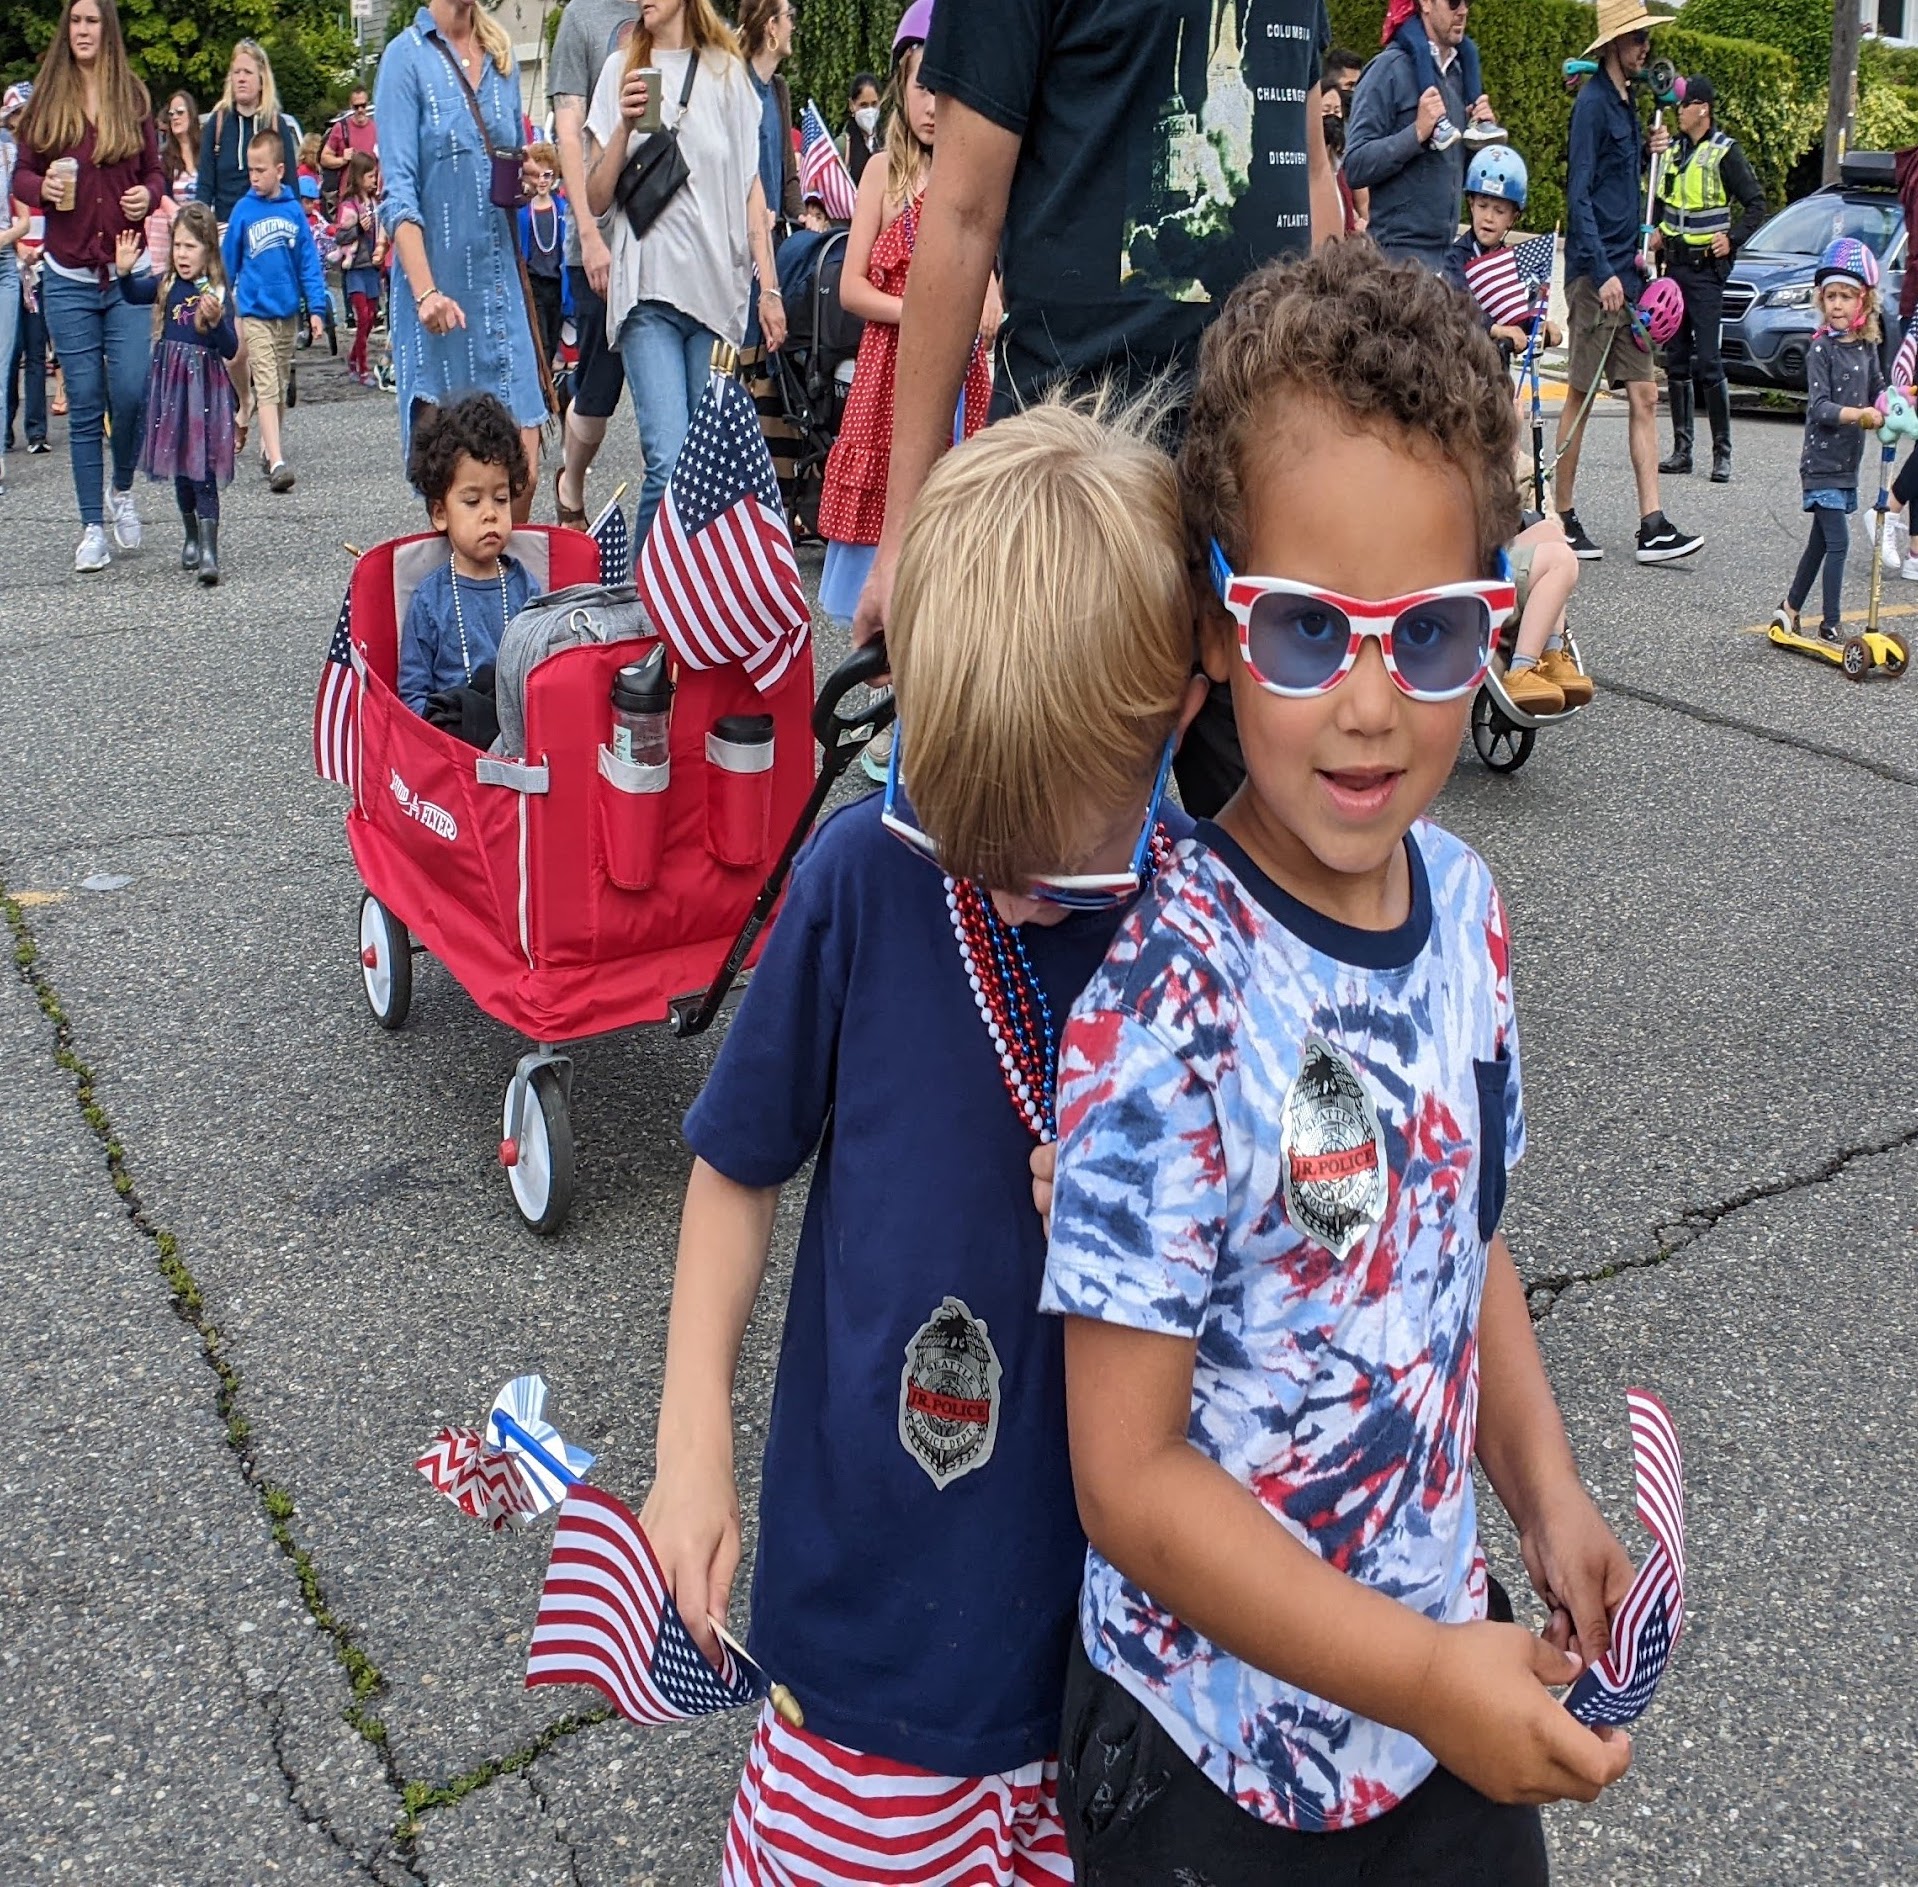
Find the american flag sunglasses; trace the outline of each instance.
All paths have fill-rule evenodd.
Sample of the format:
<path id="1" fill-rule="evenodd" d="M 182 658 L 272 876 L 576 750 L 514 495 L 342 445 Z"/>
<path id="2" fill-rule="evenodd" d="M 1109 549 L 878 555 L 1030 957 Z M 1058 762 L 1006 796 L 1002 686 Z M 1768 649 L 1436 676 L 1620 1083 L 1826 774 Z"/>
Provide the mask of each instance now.
<path id="1" fill-rule="evenodd" d="M 1167 736 L 1141 830 L 1127 871 L 1120 873 L 1035 876 L 1022 890 L 1033 900 L 1076 911 L 1110 910 L 1131 900 L 1145 883 L 1153 839 L 1170 777 L 1177 736 Z M 881 812 L 882 825 L 897 838 L 935 864 L 940 864 L 936 843 L 901 810 L 900 787 L 903 735 L 896 723 Z"/>
<path id="2" fill-rule="evenodd" d="M 1215 539 L 1209 553 L 1215 589 L 1238 626 L 1240 655 L 1260 688 L 1279 697 L 1309 698 L 1332 690 L 1353 671 L 1366 638 L 1377 639 L 1388 674 L 1403 694 L 1419 702 L 1444 702 L 1475 690 L 1488 668 L 1495 633 L 1516 608 L 1516 593 L 1503 552 L 1500 578 L 1443 585 L 1421 592 L 1374 601 L 1352 598 L 1289 579 L 1235 574 Z"/>

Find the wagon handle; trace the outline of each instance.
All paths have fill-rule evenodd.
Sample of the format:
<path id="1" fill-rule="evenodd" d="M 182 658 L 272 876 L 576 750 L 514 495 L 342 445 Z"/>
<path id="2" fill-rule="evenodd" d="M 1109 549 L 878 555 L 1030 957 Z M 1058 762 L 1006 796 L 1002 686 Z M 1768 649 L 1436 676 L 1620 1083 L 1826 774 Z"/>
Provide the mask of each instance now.
<path id="1" fill-rule="evenodd" d="M 847 713 L 840 705 L 852 690 L 869 685 L 888 670 L 885 645 L 876 641 L 853 653 L 829 677 L 813 710 L 812 727 L 823 753 L 818 777 L 721 968 L 702 997 L 673 1004 L 668 1013 L 673 1034 L 683 1037 L 701 1034 L 711 1026 L 766 924 L 770 921 L 793 862 L 835 785 L 865 746 L 894 719 L 895 705 L 890 695 Z"/>

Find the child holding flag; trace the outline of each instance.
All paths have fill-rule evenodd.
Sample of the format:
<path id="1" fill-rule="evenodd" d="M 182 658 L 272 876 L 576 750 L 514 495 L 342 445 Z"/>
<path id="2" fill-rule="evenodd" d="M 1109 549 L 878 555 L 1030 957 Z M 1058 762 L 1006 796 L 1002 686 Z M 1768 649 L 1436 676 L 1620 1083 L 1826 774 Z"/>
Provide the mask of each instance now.
<path id="1" fill-rule="evenodd" d="M 1172 745 L 1204 696 L 1193 670 L 1192 608 L 1171 466 L 1135 429 L 1041 404 L 942 459 L 916 504 L 902 553 L 889 648 L 901 718 L 888 789 L 830 817 L 798 861 L 781 915 L 685 1132 L 696 1157 L 682 1220 L 653 1485 L 641 1518 L 685 1620 L 710 1653 L 740 1553 L 732 1397 L 739 1347 L 763 1280 L 779 1191 L 816 1155 L 788 1300 L 763 1468 L 750 1652 L 804 1709 L 803 1730 L 767 1709 L 753 1743 L 726 1844 L 725 1882 L 988 1887 L 1072 1879 L 1055 1801 L 1061 1689 L 1085 1553 L 1067 1465 L 1060 1328 L 1036 1310 L 1045 1239 L 1027 1168 L 1049 1138 L 1056 1026 L 1105 953 L 1123 908 L 1188 824 L 1162 801 Z"/>
<path id="2" fill-rule="evenodd" d="M 828 545 L 820 592 L 821 609 L 834 620 L 849 623 L 878 545 L 885 512 L 900 316 L 933 146 L 936 100 L 917 82 L 933 0 L 915 0 L 902 17 L 894 41 L 884 162 L 868 165 L 858 190 L 841 280 L 842 305 L 866 323 L 841 427 L 826 466 L 817 526 Z M 967 373 L 958 430 L 968 439 L 985 424 L 991 389 L 985 347 L 977 345 Z M 983 338 L 996 331 L 999 315 L 997 292 L 989 290 L 979 329 Z"/>
<path id="3" fill-rule="evenodd" d="M 1043 1305 L 1063 1315 L 1074 1483 L 1091 1546 L 1062 1734 L 1060 1802 L 1081 1883 L 1104 1887 L 1192 1880 L 1539 1887 L 1548 1869 L 1537 1803 L 1594 1798 L 1628 1767 L 1628 1742 L 1582 1726 L 1551 1693 L 1604 1651 L 1632 1567 L 1579 1481 L 1499 1221 L 1525 1137 L 1506 913 L 1484 862 L 1423 816 L 1451 770 L 1510 586 L 1499 573 L 1518 514 L 1514 414 L 1495 353 L 1455 295 L 1422 269 L 1343 241 L 1242 282 L 1206 336 L 1180 469 L 1190 548 L 1213 575 L 1199 634 L 1207 676 L 1231 687 L 1247 782 L 1158 875 L 1069 1019 L 1060 1053 L 1058 1170 Z M 1478 1544 L 1473 1458 L 1515 1519 L 1524 1563 L 1552 1618 L 1543 1639 L 1512 1624 Z"/>

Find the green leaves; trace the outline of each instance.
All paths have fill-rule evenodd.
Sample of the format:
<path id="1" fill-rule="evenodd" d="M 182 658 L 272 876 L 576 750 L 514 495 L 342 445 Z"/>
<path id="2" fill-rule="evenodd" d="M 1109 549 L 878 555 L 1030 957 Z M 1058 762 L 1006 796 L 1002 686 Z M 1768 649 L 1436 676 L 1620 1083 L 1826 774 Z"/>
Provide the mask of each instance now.
<path id="1" fill-rule="evenodd" d="M 893 35 L 903 8 L 900 0 L 800 0 L 794 56 L 785 70 L 798 114 L 809 97 L 815 100 L 835 136 L 844 127 L 848 83 L 854 74 L 865 69 L 880 75 L 883 90 Z M 963 4 L 963 0 L 947 0 L 947 4 Z"/>

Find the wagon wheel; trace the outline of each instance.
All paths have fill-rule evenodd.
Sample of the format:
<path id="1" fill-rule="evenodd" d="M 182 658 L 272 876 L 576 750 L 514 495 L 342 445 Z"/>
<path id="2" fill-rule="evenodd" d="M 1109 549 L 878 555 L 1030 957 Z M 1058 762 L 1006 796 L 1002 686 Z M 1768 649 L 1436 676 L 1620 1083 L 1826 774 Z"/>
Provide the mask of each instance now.
<path id="1" fill-rule="evenodd" d="M 1873 661 L 1870 649 L 1862 638 L 1854 637 L 1844 642 L 1841 658 L 1841 666 L 1848 677 L 1857 682 L 1864 682 L 1872 671 Z"/>
<path id="2" fill-rule="evenodd" d="M 1519 728 L 1501 712 L 1488 690 L 1481 688 L 1474 698 L 1471 725 L 1474 748 L 1483 763 L 1495 773 L 1514 772 L 1528 760 L 1535 744 L 1535 729 Z"/>
<path id="3" fill-rule="evenodd" d="M 401 1029 L 408 1015 L 412 991 L 410 938 L 404 927 L 370 891 L 363 895 L 359 918 L 360 960 L 365 997 L 376 1022 L 387 1031 Z"/>
<path id="4" fill-rule="evenodd" d="M 503 1109 L 501 1153 L 515 1205 L 530 1229 L 545 1236 L 558 1230 L 568 1216 L 574 1187 L 575 1154 L 566 1093 L 558 1071 L 552 1065 L 541 1065 L 527 1078 L 517 1137 L 513 1133 L 514 1082 L 509 1082 Z"/>

